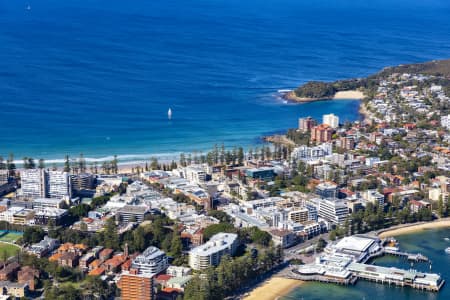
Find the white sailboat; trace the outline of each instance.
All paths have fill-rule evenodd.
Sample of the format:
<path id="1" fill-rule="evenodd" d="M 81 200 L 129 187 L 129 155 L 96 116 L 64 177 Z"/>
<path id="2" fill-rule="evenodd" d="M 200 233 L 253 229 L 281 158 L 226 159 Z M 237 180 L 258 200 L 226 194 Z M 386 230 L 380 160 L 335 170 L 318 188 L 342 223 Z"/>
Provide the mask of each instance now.
<path id="1" fill-rule="evenodd" d="M 168 113 L 168 119 L 171 120 L 172 116 L 172 112 L 171 108 L 169 108 Z"/>

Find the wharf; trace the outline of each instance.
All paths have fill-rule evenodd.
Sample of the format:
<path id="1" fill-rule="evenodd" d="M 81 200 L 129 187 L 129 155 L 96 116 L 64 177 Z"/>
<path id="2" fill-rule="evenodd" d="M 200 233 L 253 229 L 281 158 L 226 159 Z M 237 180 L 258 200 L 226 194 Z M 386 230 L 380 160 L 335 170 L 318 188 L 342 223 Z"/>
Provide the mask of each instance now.
<path id="1" fill-rule="evenodd" d="M 283 272 L 279 274 L 280 277 L 305 281 L 313 281 L 327 283 L 332 283 L 342 285 L 354 285 L 358 279 L 356 276 L 352 276 L 342 277 L 325 275 L 324 273 L 308 274 L 302 273 L 296 270 L 296 268 L 288 268 Z"/>
<path id="2" fill-rule="evenodd" d="M 415 254 L 401 251 L 397 249 L 392 248 L 392 249 L 389 247 L 385 247 L 384 249 L 384 253 L 396 256 L 399 256 L 406 257 L 408 260 L 418 262 L 428 262 L 429 260 L 427 257 L 419 253 Z"/>
<path id="3" fill-rule="evenodd" d="M 416 270 L 406 270 L 390 267 L 391 268 L 372 265 L 368 265 L 359 263 L 352 263 L 348 266 L 348 270 L 355 276 L 359 278 L 380 283 L 391 284 L 399 286 L 408 286 L 417 289 L 438 292 L 446 282 L 437 274 L 417 272 Z"/>

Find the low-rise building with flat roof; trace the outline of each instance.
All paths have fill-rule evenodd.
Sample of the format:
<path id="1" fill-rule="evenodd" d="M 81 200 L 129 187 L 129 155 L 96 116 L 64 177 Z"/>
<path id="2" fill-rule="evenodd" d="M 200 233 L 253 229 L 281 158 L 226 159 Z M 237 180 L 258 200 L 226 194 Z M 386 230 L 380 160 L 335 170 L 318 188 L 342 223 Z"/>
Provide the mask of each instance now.
<path id="1" fill-rule="evenodd" d="M 259 168 L 254 168 L 245 170 L 245 175 L 251 179 L 256 180 L 270 181 L 274 179 L 276 174 L 275 173 L 274 168 L 268 167 L 263 167 Z"/>
<path id="2" fill-rule="evenodd" d="M 39 225 L 48 225 L 51 220 L 55 225 L 60 225 L 65 222 L 64 221 L 65 217 L 68 215 L 68 211 L 66 209 L 50 208 L 46 208 L 44 209 L 40 209 L 34 210 L 34 224 Z"/>
<path id="3" fill-rule="evenodd" d="M 276 246 L 280 246 L 283 248 L 287 248 L 294 245 L 297 241 L 297 236 L 292 231 L 286 230 L 275 229 L 269 231 L 270 235 L 272 236 L 272 240 Z"/>
<path id="4" fill-rule="evenodd" d="M 125 205 L 116 212 L 116 220 L 121 223 L 125 223 L 134 222 L 140 223 L 144 221 L 146 214 L 147 216 L 150 212 L 148 207 L 144 205 Z"/>
<path id="5" fill-rule="evenodd" d="M 27 249 L 28 253 L 30 253 L 40 257 L 46 256 L 59 246 L 59 240 L 50 238 L 51 237 L 45 236 L 43 240 L 42 240 L 38 243 L 32 245 Z"/>

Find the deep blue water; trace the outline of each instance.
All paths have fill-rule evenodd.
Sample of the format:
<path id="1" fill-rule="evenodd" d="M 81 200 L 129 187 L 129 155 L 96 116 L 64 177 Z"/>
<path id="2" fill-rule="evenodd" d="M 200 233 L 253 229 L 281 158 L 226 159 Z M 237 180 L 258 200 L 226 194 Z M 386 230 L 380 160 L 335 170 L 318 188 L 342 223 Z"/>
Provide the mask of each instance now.
<path id="1" fill-rule="evenodd" d="M 357 101 L 324 102 L 299 105 L 284 104 L 274 96 L 278 89 L 294 87 L 309 80 L 331 80 L 368 75 L 387 65 L 416 62 L 450 57 L 450 3 L 446 1 L 362 1 L 234 0 L 135 0 L 131 1 L 57 0 L 0 0 L 0 156 L 12 152 L 19 158 L 26 156 L 62 159 L 65 153 L 76 155 L 82 152 L 89 157 L 102 157 L 118 153 L 124 159 L 185 151 L 202 150 L 224 142 L 227 147 L 259 143 L 259 136 L 297 126 L 297 117 L 309 115 L 320 117 L 323 113 L 335 112 L 343 121 L 357 118 Z M 173 111 L 173 121 L 167 121 L 167 111 L 170 106 Z"/>

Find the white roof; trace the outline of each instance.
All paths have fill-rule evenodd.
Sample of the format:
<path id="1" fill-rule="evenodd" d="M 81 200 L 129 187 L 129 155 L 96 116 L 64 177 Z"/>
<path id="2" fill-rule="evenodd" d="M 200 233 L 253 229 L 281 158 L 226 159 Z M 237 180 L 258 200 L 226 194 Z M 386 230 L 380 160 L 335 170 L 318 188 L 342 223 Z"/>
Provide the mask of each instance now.
<path id="1" fill-rule="evenodd" d="M 345 237 L 338 242 L 335 247 L 335 248 L 345 250 L 343 249 L 354 251 L 363 252 L 367 250 L 375 241 L 373 239 L 357 236 L 351 236 L 349 237 Z"/>
<path id="2" fill-rule="evenodd" d="M 208 256 L 225 249 L 230 247 L 238 237 L 237 234 L 231 233 L 217 233 L 216 235 L 212 236 L 210 240 L 204 244 L 197 247 L 191 250 L 191 253 L 201 256 Z"/>

